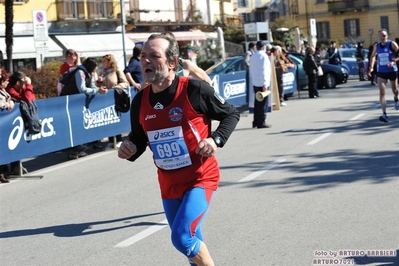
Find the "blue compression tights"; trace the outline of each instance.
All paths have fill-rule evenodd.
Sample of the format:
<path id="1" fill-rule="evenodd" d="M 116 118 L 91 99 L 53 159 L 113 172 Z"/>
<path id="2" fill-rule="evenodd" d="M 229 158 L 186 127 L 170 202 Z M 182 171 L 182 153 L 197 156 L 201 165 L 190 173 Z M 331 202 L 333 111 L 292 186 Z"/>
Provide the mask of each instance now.
<path id="1" fill-rule="evenodd" d="M 171 229 L 171 240 L 176 249 L 189 258 L 195 257 L 199 250 L 202 239 L 201 225 L 205 217 L 214 191 L 200 187 L 196 187 L 187 191 L 182 198 L 176 199 L 163 199 L 163 206 L 167 220 Z"/>

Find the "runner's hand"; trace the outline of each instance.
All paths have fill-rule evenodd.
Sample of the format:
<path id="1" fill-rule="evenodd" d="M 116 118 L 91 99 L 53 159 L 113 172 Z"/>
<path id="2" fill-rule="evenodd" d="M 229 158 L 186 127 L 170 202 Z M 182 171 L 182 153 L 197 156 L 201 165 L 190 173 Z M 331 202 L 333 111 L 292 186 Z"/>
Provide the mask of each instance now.
<path id="1" fill-rule="evenodd" d="M 137 146 L 132 142 L 128 140 L 124 140 L 118 150 L 118 157 L 122 159 L 127 159 L 133 156 L 137 151 Z"/>

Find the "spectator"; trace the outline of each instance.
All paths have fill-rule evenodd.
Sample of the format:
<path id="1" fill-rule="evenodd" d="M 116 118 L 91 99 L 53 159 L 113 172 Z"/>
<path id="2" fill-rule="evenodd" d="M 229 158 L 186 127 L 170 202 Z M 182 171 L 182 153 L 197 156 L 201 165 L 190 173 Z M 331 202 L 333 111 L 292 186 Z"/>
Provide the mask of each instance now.
<path id="1" fill-rule="evenodd" d="M 138 91 L 140 91 L 143 85 L 144 81 L 140 64 L 140 55 L 142 50 L 142 46 L 135 46 L 133 49 L 133 55 L 131 59 L 130 59 L 127 67 L 123 71 L 126 76 L 126 78 L 130 85 L 132 89 L 134 89 Z"/>
<path id="2" fill-rule="evenodd" d="M 309 47 L 306 54 L 307 54 L 304 61 L 303 65 L 306 75 L 307 73 L 308 79 L 308 88 L 309 98 L 316 98 L 319 96 L 316 83 L 317 79 L 316 80 L 317 74 L 317 64 L 314 57 L 315 50 L 313 47 Z"/>
<path id="3" fill-rule="evenodd" d="M 74 75 L 71 78 L 69 82 L 63 89 L 61 94 L 62 96 L 83 93 L 87 95 L 104 94 L 108 93 L 108 89 L 104 86 L 97 87 L 92 77 L 92 73 L 96 71 L 98 67 L 98 62 L 93 58 L 89 57 L 84 60 L 82 64 L 77 67 L 78 69 Z"/>
<path id="4" fill-rule="evenodd" d="M 69 71 L 70 68 L 75 67 L 80 64 L 80 58 L 78 52 L 72 49 L 67 49 L 65 55 L 65 59 L 64 63 L 60 66 L 60 79 L 64 73 L 68 71 Z M 58 96 L 59 94 L 60 96 L 63 85 L 59 82 L 57 85 Z"/>
<path id="5" fill-rule="evenodd" d="M 342 64 L 341 63 L 341 58 L 337 47 L 336 46 L 336 42 L 332 40 L 329 49 L 327 51 L 329 58 L 329 64 L 338 65 Z"/>
<path id="6" fill-rule="evenodd" d="M 364 68 L 365 55 L 363 45 L 364 47 L 364 42 L 362 41 L 357 43 L 359 44 L 358 45 L 356 49 L 356 61 L 358 66 L 359 80 L 360 81 L 366 81 L 365 76 L 364 78 L 365 66 Z"/>
<path id="7" fill-rule="evenodd" d="M 255 44 L 251 42 L 248 45 L 248 49 L 244 56 L 244 60 L 246 73 L 246 85 L 247 101 L 249 97 L 248 97 L 250 89 L 250 79 L 249 70 L 250 58 L 256 50 Z"/>
<path id="8" fill-rule="evenodd" d="M 258 41 L 256 44 L 257 51 L 251 56 L 250 63 L 250 74 L 253 87 L 255 95 L 258 91 L 265 92 L 269 90 L 271 81 L 271 66 L 269 58 L 266 53 L 266 43 L 262 41 Z M 268 96 L 261 101 L 254 99 L 254 117 L 252 125 L 253 128 L 256 127 L 259 129 L 264 128 L 269 128 L 272 126 L 266 123 L 266 114 L 268 107 Z"/>
<path id="9" fill-rule="evenodd" d="M 215 156 L 217 149 L 223 147 L 239 120 L 239 113 L 234 106 L 230 105 L 219 96 L 210 85 L 205 82 L 176 75 L 179 58 L 178 44 L 174 38 L 161 34 L 154 34 L 149 37 L 142 50 L 141 65 L 145 79 L 150 85 L 138 93 L 133 100 L 131 115 L 131 132 L 128 140 L 124 141 L 118 151 L 119 158 L 134 161 L 143 154 L 147 146 L 151 147 L 154 163 L 158 168 L 158 177 L 165 214 L 171 229 L 171 236 L 172 242 L 176 249 L 189 259 L 191 265 L 204 265 L 215 266 L 210 254 L 202 238 L 201 224 L 205 218 L 213 193 L 217 189 L 220 176 L 219 168 Z M 213 119 L 220 121 L 220 124 L 211 135 L 211 123 Z M 163 151 L 157 147 L 165 147 Z"/>
<path id="10" fill-rule="evenodd" d="M 374 44 L 369 46 L 368 60 L 369 64 L 368 68 L 370 73 L 369 80 L 371 81 L 371 85 L 376 85 L 376 75 L 377 65 L 377 61 L 376 59 L 373 66 L 371 66 L 371 56 L 373 53 L 374 47 L 376 44 L 375 42 Z M 371 73 L 370 70 L 370 69 L 372 69 Z"/>
<path id="11" fill-rule="evenodd" d="M 64 87 L 61 92 L 61 96 L 83 93 L 87 95 L 104 94 L 108 92 L 105 86 L 97 87 L 94 80 L 92 78 L 92 74 L 95 73 L 98 67 L 97 61 L 93 58 L 89 57 L 83 61 L 82 65 L 78 66 L 76 71 L 69 81 Z M 76 159 L 87 155 L 85 151 L 88 147 L 81 145 L 70 149 L 68 156 L 71 159 Z"/>
<path id="12" fill-rule="evenodd" d="M 253 54 L 255 52 L 256 48 L 254 43 L 250 42 L 248 45 L 248 49 L 246 53 L 245 54 L 245 60 L 244 58 L 245 66 L 247 71 L 249 70 L 250 58 Z"/>
<path id="13" fill-rule="evenodd" d="M 276 73 L 276 78 L 278 87 L 280 104 L 281 106 L 285 106 L 287 105 L 284 101 L 284 97 L 283 78 L 283 74 L 288 71 L 286 70 L 289 68 L 293 68 L 295 65 L 288 60 L 282 52 L 282 48 L 280 46 L 276 46 L 271 49 L 271 52 L 274 56 L 274 61 Z"/>
<path id="14" fill-rule="evenodd" d="M 314 90 L 318 92 L 318 85 L 321 84 L 322 84 L 323 73 L 318 74 L 320 73 L 319 72 L 320 68 L 321 70 L 322 73 L 321 63 L 321 50 L 319 46 L 317 46 L 315 50 L 314 58 L 318 69 L 316 77 L 316 83 L 315 81 L 316 90 Z M 320 97 L 318 93 L 316 96 L 319 97 Z"/>
<path id="15" fill-rule="evenodd" d="M 98 86 L 104 85 L 108 89 L 112 89 L 117 88 L 126 89 L 129 87 L 129 83 L 126 78 L 125 74 L 117 68 L 117 63 L 113 55 L 107 54 L 102 57 L 102 61 L 103 69 L 97 81 Z M 106 147 L 106 149 L 111 149 L 115 148 L 114 145 L 114 136 L 109 137 L 109 142 Z M 121 144 L 122 140 L 122 135 L 118 134 L 116 136 L 117 148 Z"/>
<path id="16" fill-rule="evenodd" d="M 11 111 L 14 107 L 14 102 L 11 98 L 11 96 L 6 92 L 5 88 L 6 88 L 8 84 L 9 74 L 6 70 L 2 69 L 0 71 L 0 109 L 1 111 L 6 110 Z M 6 165 L 0 165 L 0 182 L 3 183 L 8 183 L 9 181 L 6 177 L 6 176 L 8 172 L 8 166 Z"/>
<path id="17" fill-rule="evenodd" d="M 35 100 L 34 89 L 31 83 L 31 79 L 22 72 L 16 71 L 10 76 L 8 86 L 7 84 L 6 90 L 11 97 L 15 102 L 26 101 L 24 102 L 29 103 Z M 11 162 L 11 173 L 17 175 L 24 174 L 28 173 L 27 169 L 23 167 L 21 161 Z"/>
<path id="18" fill-rule="evenodd" d="M 64 63 L 60 66 L 60 75 L 64 74 L 66 72 L 72 67 L 74 67 L 81 64 L 80 59 L 78 52 L 72 49 L 68 49 L 65 53 L 65 59 Z"/>

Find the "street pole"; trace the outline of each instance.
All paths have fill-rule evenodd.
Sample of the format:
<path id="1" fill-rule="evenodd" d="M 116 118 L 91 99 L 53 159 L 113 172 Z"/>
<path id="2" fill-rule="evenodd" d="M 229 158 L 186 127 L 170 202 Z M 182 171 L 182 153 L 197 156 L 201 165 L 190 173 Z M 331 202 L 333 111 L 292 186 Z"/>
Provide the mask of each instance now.
<path id="1" fill-rule="evenodd" d="M 124 0 L 120 0 L 121 19 L 122 35 L 123 52 L 124 66 L 125 68 L 127 65 L 126 55 L 125 40 L 125 27 L 126 21 L 124 9 Z"/>

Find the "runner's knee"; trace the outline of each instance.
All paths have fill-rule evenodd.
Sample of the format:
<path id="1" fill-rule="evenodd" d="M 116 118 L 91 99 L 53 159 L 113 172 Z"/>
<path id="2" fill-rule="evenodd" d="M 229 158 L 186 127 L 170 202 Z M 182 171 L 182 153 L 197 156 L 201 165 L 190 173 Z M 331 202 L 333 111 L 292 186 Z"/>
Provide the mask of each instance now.
<path id="1" fill-rule="evenodd" d="M 191 235 L 189 225 L 186 224 L 176 229 L 172 230 L 171 237 L 171 239 L 172 243 L 176 249 L 189 258 L 196 256 L 199 250 L 200 246 L 200 240 L 196 237 Z"/>

